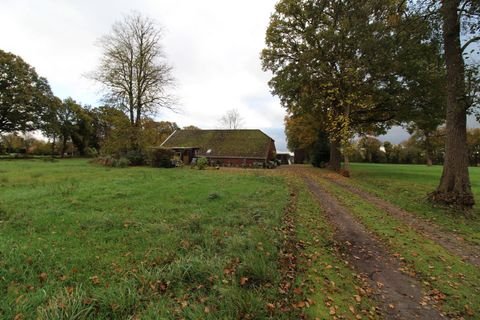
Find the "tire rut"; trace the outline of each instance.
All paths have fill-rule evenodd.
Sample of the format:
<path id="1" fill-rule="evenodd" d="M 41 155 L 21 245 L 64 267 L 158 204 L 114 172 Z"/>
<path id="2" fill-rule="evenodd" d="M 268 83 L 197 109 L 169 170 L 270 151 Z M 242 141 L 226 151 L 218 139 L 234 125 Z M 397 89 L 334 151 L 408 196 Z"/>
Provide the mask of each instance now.
<path id="1" fill-rule="evenodd" d="M 344 207 L 340 205 L 336 199 L 322 188 L 313 180 L 307 176 L 303 176 L 305 183 L 324 209 L 328 218 L 335 229 L 334 238 L 345 250 L 347 259 L 355 269 L 365 277 L 373 290 L 382 312 L 382 316 L 386 319 L 445 319 L 434 306 L 421 304 L 424 293 L 418 280 L 399 271 L 404 266 L 401 262 L 390 254 L 386 248 L 371 234 L 367 230 L 362 224 L 355 220 L 351 213 Z"/>
<path id="2" fill-rule="evenodd" d="M 398 207 L 365 191 L 361 190 L 338 179 L 335 179 L 327 175 L 322 177 L 338 186 L 345 189 L 350 192 L 361 197 L 379 209 L 385 212 L 404 223 L 425 237 L 433 241 L 441 246 L 451 253 L 459 257 L 464 261 L 476 266 L 480 266 L 480 247 L 465 241 L 460 237 L 454 233 L 443 230 L 440 227 Z"/>

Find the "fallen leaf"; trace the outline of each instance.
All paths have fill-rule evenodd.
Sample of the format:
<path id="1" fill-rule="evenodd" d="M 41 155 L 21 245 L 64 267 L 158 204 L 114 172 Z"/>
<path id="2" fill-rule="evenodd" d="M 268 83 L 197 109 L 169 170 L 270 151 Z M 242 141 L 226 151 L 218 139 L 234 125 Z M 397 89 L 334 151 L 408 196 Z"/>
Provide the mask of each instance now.
<path id="1" fill-rule="evenodd" d="M 242 285 L 244 285 L 248 282 L 249 278 L 247 277 L 241 277 L 240 280 L 240 285 L 244 286 Z"/>
<path id="2" fill-rule="evenodd" d="M 333 307 L 330 307 L 330 315 L 335 315 L 336 314 L 336 310 L 335 307 L 331 306 Z"/>
<path id="3" fill-rule="evenodd" d="M 19 313 L 20 314 L 16 314 L 14 318 L 14 320 L 23 320 L 24 318 L 23 314 Z"/>
<path id="4" fill-rule="evenodd" d="M 295 289 L 293 290 L 295 294 L 300 295 L 302 294 L 302 289 L 299 287 L 295 287 L 297 288 L 293 288 Z"/>
<path id="5" fill-rule="evenodd" d="M 94 285 L 98 285 L 100 282 L 100 280 L 98 276 L 93 276 L 89 278 Z"/>
<path id="6" fill-rule="evenodd" d="M 43 272 L 38 276 L 38 277 L 40 281 L 41 283 L 42 281 L 42 283 L 46 281 L 48 277 L 47 273 Z"/>
<path id="7" fill-rule="evenodd" d="M 268 310 L 269 309 L 271 311 L 275 309 L 275 305 L 272 303 L 267 303 L 266 305 Z"/>
<path id="8" fill-rule="evenodd" d="M 466 313 L 470 316 L 474 316 L 474 312 L 472 308 L 468 305 L 463 306 L 465 307 L 465 309 Z"/>

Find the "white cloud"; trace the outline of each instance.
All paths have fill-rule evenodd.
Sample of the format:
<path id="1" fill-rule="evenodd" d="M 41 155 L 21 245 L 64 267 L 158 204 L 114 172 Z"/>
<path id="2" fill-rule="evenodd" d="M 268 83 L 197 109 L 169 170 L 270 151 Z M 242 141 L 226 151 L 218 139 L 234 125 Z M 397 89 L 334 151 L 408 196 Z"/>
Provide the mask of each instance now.
<path id="1" fill-rule="evenodd" d="M 205 128 L 217 126 L 219 117 L 229 109 L 237 108 L 245 120 L 245 126 L 251 128 L 262 128 L 276 132 L 277 149 L 285 150 L 284 136 L 277 133 L 282 132 L 284 112 L 277 99 L 271 96 L 267 83 L 269 76 L 261 70 L 259 56 L 264 44 L 264 37 L 269 18 L 274 9 L 275 0 L 246 0 L 242 1 L 208 0 L 203 1 L 187 0 L 102 1 L 48 0 L 3 0 L 0 4 L 0 27 L 3 31 L 0 40 L 0 48 L 22 56 L 27 62 L 35 67 L 40 75 L 47 77 L 55 94 L 62 98 L 70 96 L 83 103 L 98 105 L 100 97 L 97 86 L 83 76 L 95 68 L 101 53 L 95 43 L 98 38 L 109 31 L 113 23 L 131 10 L 135 10 L 158 21 L 164 27 L 164 47 L 168 60 L 172 64 L 177 84 L 175 92 L 180 102 L 181 113 L 161 112 L 159 118 L 177 122 L 181 127 L 192 124 Z"/>

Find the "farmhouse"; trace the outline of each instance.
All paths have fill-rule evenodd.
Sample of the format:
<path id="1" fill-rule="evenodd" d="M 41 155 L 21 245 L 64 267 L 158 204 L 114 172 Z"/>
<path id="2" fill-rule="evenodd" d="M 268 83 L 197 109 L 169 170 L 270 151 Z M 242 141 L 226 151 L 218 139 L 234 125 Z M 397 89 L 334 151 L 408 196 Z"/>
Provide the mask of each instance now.
<path id="1" fill-rule="evenodd" d="M 193 158 L 205 157 L 209 160 L 211 164 L 223 166 L 243 166 L 247 167 L 260 166 L 268 166 L 270 161 L 274 161 L 276 152 L 274 140 L 260 130 L 243 130 L 177 130 L 162 143 L 161 147 L 173 150 L 176 158 L 181 160 L 186 164 L 190 164 Z"/>

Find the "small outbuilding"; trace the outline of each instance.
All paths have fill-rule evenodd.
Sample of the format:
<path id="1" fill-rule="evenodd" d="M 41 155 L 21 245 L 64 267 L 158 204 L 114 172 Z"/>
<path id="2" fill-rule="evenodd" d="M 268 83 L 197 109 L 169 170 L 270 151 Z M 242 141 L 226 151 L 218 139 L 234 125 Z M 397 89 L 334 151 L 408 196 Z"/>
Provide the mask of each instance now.
<path id="1" fill-rule="evenodd" d="M 275 159 L 276 150 L 274 140 L 260 130 L 256 129 L 232 129 L 228 130 L 177 130 L 162 143 L 161 147 L 173 150 L 175 154 L 175 159 L 181 159 L 185 164 L 189 164 L 195 158 L 203 157 L 207 158 L 212 165 L 243 167 L 248 167 L 269 166 Z"/>
<path id="2" fill-rule="evenodd" d="M 276 154 L 276 159 L 279 164 L 284 165 L 289 165 L 293 163 L 294 162 L 293 157 L 290 153 L 286 152 L 282 152 L 281 154 L 280 152 Z"/>

